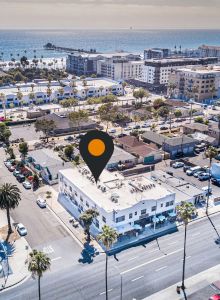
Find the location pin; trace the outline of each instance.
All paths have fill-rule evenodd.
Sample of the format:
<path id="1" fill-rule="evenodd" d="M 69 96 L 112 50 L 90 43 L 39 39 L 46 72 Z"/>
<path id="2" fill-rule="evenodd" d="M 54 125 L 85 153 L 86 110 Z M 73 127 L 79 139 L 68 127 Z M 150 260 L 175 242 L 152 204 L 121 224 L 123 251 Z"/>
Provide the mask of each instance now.
<path id="1" fill-rule="evenodd" d="M 87 132 L 81 139 L 79 145 L 79 149 L 82 157 L 88 166 L 92 173 L 95 179 L 96 183 L 97 183 L 99 177 L 104 168 L 111 157 L 114 150 L 114 144 L 111 137 L 106 133 L 102 131 L 94 130 Z"/>

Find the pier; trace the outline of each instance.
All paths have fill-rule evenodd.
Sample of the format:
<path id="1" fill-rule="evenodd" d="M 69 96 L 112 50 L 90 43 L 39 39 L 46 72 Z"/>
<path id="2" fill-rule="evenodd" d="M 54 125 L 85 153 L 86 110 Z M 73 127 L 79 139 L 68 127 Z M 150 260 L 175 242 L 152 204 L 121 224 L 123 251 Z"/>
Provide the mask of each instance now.
<path id="1" fill-rule="evenodd" d="M 100 53 L 95 50 L 97 49 L 92 49 L 88 50 L 82 49 L 71 48 L 59 46 L 54 45 L 51 43 L 46 43 L 48 44 L 44 45 L 44 49 L 47 50 L 52 50 L 64 52 L 70 53 L 75 52 L 91 54 L 97 54 Z"/>

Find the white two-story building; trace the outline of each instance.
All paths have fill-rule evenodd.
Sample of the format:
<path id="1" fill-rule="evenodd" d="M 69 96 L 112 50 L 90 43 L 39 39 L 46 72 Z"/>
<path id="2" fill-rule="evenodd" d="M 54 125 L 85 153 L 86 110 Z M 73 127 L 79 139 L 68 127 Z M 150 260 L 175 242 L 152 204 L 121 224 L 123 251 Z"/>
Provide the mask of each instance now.
<path id="1" fill-rule="evenodd" d="M 173 211 L 175 207 L 175 193 L 165 188 L 142 175 L 134 176 L 127 178 L 118 173 L 111 173 L 106 170 L 103 171 L 97 184 L 97 186 L 90 171 L 85 167 L 75 168 L 59 171 L 59 201 L 78 219 L 80 214 L 84 211 L 90 208 L 94 208 L 99 212 L 99 216 L 94 221 L 94 227 L 97 233 L 101 231 L 104 223 L 116 229 L 119 233 L 123 234 L 138 229 L 144 228 L 146 224 L 150 224 L 155 216 L 165 216 Z"/>

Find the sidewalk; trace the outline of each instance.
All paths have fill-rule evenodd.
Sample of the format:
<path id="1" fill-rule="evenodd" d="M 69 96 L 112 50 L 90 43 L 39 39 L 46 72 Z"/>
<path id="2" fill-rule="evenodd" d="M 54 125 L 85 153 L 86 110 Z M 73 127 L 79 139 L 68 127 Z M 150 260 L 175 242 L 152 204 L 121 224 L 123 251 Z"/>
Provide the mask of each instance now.
<path id="1" fill-rule="evenodd" d="M 20 237 L 19 235 L 14 235 L 15 239 L 7 248 L 8 257 L 8 261 L 3 259 L 2 264 L 3 269 L 0 273 L 0 290 L 8 288 L 17 284 L 30 276 L 30 272 L 28 271 L 28 267 L 27 260 L 28 256 L 31 251 L 31 249 L 28 244 L 24 237 Z M 0 211 L 0 229 L 3 229 L 7 224 L 7 220 L 6 215 L 4 211 Z M 1 241 L 3 236 L 0 236 Z"/>
<path id="2" fill-rule="evenodd" d="M 84 231 L 81 225 L 80 224 L 78 228 L 74 228 L 70 222 L 68 221 L 73 217 L 71 213 L 58 202 L 58 195 L 59 193 L 51 186 L 44 186 L 40 188 L 35 192 L 36 196 L 41 196 L 46 199 L 48 208 L 53 212 L 60 222 L 66 229 L 74 239 L 79 245 L 82 248 L 84 248 L 86 240 L 85 241 L 85 236 Z M 96 251 L 103 252 L 103 250 L 99 244 L 91 237 L 91 240 L 90 245 L 94 247 Z M 47 190 L 51 192 L 51 198 L 46 198 L 46 194 Z"/>
<path id="3" fill-rule="evenodd" d="M 186 291 L 186 295 L 189 296 L 194 293 L 220 279 L 220 265 L 216 265 L 218 266 L 213 267 L 191 277 L 185 280 Z M 183 294 L 179 295 L 176 293 L 176 289 L 177 285 L 181 285 L 181 283 L 179 282 L 167 288 L 148 297 L 143 299 L 144 300 L 166 300 L 170 299 L 175 300 L 180 300 L 184 299 L 184 298 Z M 213 289 L 213 294 L 215 294 L 214 290 Z"/>

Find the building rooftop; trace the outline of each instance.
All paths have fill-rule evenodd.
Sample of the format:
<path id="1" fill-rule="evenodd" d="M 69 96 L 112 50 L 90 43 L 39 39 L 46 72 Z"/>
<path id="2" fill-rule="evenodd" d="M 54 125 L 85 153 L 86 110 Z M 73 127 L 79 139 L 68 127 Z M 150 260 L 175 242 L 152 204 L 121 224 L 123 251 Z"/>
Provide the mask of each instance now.
<path id="1" fill-rule="evenodd" d="M 81 193 L 92 199 L 98 206 L 103 208 L 106 212 L 119 211 L 134 206 L 142 201 L 154 201 L 165 197 L 174 193 L 170 191 L 142 175 L 133 176 L 128 178 L 124 177 L 118 173 L 111 173 L 106 170 L 103 171 L 97 184 L 97 186 L 90 172 L 87 167 L 82 167 L 80 168 L 74 168 L 62 170 L 60 171 L 60 175 L 66 177 L 67 180 L 74 185 L 79 189 L 80 189 Z"/>
<path id="2" fill-rule="evenodd" d="M 198 188 L 194 185 L 186 181 L 182 178 L 173 177 L 165 172 L 160 170 L 155 171 L 151 172 L 151 175 L 147 175 L 154 179 L 154 181 L 158 183 L 162 186 L 172 191 L 176 194 L 176 203 L 180 203 L 182 201 L 187 201 L 193 197 L 203 194 L 205 194 L 203 190 Z"/>
<path id="3" fill-rule="evenodd" d="M 109 164 L 117 163 L 121 161 L 129 160 L 133 160 L 136 158 L 133 155 L 120 148 L 116 146 L 114 146 L 114 151 L 108 163 Z"/>
<path id="4" fill-rule="evenodd" d="M 58 157 L 57 153 L 52 150 L 42 148 L 44 149 L 34 150 L 29 152 L 28 156 L 33 158 L 37 164 L 39 164 L 43 167 L 47 167 L 59 165 L 62 165 L 62 160 Z"/>

